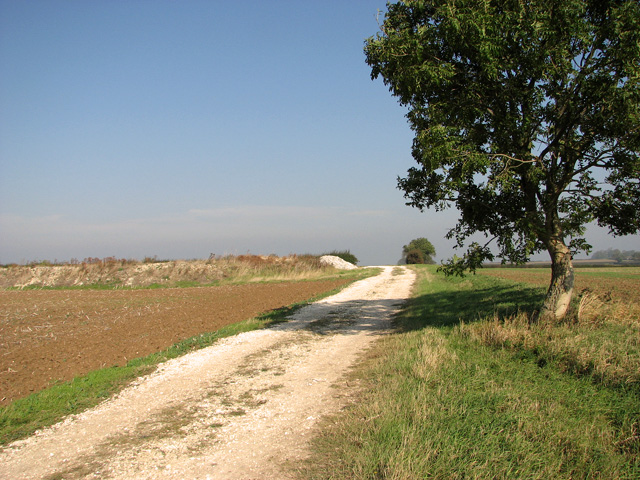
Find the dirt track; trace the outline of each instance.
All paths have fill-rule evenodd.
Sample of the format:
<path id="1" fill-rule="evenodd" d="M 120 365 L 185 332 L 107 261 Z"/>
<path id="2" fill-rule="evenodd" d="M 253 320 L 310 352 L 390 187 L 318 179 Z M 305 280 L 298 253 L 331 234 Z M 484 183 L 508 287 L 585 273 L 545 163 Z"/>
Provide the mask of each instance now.
<path id="1" fill-rule="evenodd" d="M 301 310 L 290 322 L 274 328 L 247 333 L 223 340 L 213 346 L 165 363 L 157 372 L 140 380 L 117 397 L 84 414 L 72 418 L 27 440 L 15 443 L 0 453 L 0 478 L 25 479 L 81 478 L 122 479 L 277 479 L 294 478 L 295 465 L 306 455 L 306 445 L 317 419 L 340 408 L 351 391 L 340 379 L 368 344 L 388 328 L 391 315 L 409 295 L 414 276 L 410 270 L 386 267 L 381 275 L 357 282 L 336 295 Z"/>

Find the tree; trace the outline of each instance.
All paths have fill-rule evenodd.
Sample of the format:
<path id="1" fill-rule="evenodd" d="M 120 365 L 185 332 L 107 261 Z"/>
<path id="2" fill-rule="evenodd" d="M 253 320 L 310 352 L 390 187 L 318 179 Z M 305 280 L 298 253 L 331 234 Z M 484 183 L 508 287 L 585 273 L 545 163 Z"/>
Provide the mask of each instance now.
<path id="1" fill-rule="evenodd" d="M 583 237 L 585 224 L 594 220 L 617 236 L 640 231 L 640 4 L 635 0 L 435 0 L 389 3 L 379 33 L 365 42 L 365 55 L 374 79 L 380 76 L 400 103 L 408 108 L 407 118 L 415 135 L 411 152 L 418 165 L 397 181 L 409 205 L 422 209 L 458 207 L 460 220 L 448 234 L 461 248 L 474 233 L 483 232 L 488 243 L 471 243 L 464 257 L 451 259 L 444 269 L 448 274 L 477 269 L 483 261 L 495 259 L 492 242 L 503 260 L 524 264 L 532 254 L 546 249 L 552 260 L 551 283 L 539 315 L 563 319 L 573 292 L 572 253 L 591 249 Z"/>
<path id="2" fill-rule="evenodd" d="M 406 263 L 424 263 L 431 264 L 435 263 L 432 256 L 435 256 L 435 248 L 427 238 L 421 237 L 411 241 L 408 245 L 403 246 L 403 257 L 406 261 Z M 416 251 L 420 252 L 420 257 L 421 261 L 409 261 L 409 252 Z M 417 259 L 414 253 L 411 260 Z"/>

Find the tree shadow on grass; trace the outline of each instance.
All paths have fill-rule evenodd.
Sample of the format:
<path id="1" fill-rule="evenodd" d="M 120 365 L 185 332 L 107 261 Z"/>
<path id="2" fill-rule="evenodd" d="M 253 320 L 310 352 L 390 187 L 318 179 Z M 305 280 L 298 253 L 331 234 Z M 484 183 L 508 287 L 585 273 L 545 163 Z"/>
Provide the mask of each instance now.
<path id="1" fill-rule="evenodd" d="M 532 313 L 541 306 L 546 291 L 540 287 L 506 284 L 479 288 L 473 288 L 461 290 L 450 290 L 425 294 L 411 299 L 406 305 L 403 313 L 396 319 L 395 326 L 402 331 L 410 331 L 417 330 L 427 327 L 452 327 L 462 322 L 469 323 L 488 316 L 496 315 L 501 318 L 520 312 Z"/>
<path id="2" fill-rule="evenodd" d="M 423 294 L 408 300 L 400 298 L 361 299 L 338 302 L 318 302 L 299 310 L 277 311 L 266 325 L 283 330 L 292 330 L 305 329 L 321 335 L 330 334 L 352 335 L 364 332 L 379 332 L 388 328 L 381 319 L 392 318 L 394 330 L 403 332 L 417 330 L 427 327 L 436 327 L 445 328 L 455 326 L 462 322 L 468 323 L 491 316 L 496 315 L 501 318 L 521 312 L 532 313 L 540 307 L 545 295 L 545 288 L 523 284 L 516 284 L 487 277 L 470 279 L 449 278 L 447 284 L 439 291 Z M 398 306 L 402 306 L 401 311 L 397 311 Z"/>

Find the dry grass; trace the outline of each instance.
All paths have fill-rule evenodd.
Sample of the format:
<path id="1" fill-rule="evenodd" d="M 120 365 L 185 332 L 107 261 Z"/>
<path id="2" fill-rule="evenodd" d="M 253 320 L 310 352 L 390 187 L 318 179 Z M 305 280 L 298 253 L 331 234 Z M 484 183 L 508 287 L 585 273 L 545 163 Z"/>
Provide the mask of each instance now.
<path id="1" fill-rule="evenodd" d="M 534 322 L 529 314 L 523 312 L 503 318 L 496 314 L 481 321 L 458 326 L 460 333 L 488 346 L 519 351 L 527 356 L 534 355 L 541 366 L 550 363 L 556 364 L 564 371 L 593 377 L 596 382 L 611 386 L 640 386 L 640 304 L 611 298 L 607 295 L 599 295 L 590 291 L 584 291 L 576 301 L 568 319 L 563 322 Z"/>
<path id="2" fill-rule="evenodd" d="M 421 337 L 417 357 L 419 360 L 412 365 L 412 371 L 415 376 L 422 379 L 423 381 L 427 381 L 434 376 L 443 365 L 449 364 L 457 360 L 457 355 L 453 352 L 447 349 L 446 340 L 436 328 L 425 328 Z"/>
<path id="3" fill-rule="evenodd" d="M 611 267 L 607 268 L 576 268 L 576 288 L 577 296 L 572 305 L 567 318 L 562 323 L 548 322 L 533 322 L 529 315 L 524 313 L 503 317 L 496 314 L 481 321 L 460 326 L 461 332 L 486 345 L 515 350 L 537 357 L 539 364 L 551 362 L 556 364 L 563 370 L 580 375 L 587 375 L 604 384 L 618 386 L 640 385 L 640 287 L 640 267 Z M 519 282 L 546 286 L 550 273 L 549 269 L 500 268 L 484 270 L 482 274 Z"/>
<path id="4" fill-rule="evenodd" d="M 234 256 L 213 257 L 207 260 L 142 261 L 107 259 L 89 262 L 52 265 L 47 262 L 26 266 L 12 265 L 0 269 L 0 288 L 84 287 L 121 288 L 159 286 L 183 286 L 214 285 L 251 282 L 320 279 L 336 272 L 334 268 L 320 264 L 318 257 L 313 255 L 293 255 L 282 257 L 272 256 L 242 255 Z"/>

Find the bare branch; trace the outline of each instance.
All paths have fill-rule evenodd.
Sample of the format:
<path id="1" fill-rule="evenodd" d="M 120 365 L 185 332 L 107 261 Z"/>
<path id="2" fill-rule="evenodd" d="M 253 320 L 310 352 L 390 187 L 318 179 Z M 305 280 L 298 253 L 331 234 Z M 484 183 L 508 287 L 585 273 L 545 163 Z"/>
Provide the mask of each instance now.
<path id="1" fill-rule="evenodd" d="M 535 157 L 533 159 L 529 160 L 524 160 L 504 154 L 487 154 L 488 156 L 493 157 L 500 157 L 505 158 L 509 160 L 517 162 L 521 164 L 534 164 L 539 161 L 539 159 Z"/>

